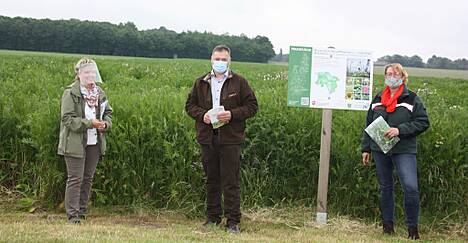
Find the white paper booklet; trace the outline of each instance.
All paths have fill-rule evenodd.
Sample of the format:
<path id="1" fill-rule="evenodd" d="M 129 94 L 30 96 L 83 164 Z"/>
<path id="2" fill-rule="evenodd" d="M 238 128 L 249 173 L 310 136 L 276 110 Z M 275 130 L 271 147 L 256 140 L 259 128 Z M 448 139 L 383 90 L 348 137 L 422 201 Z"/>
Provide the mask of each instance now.
<path id="1" fill-rule="evenodd" d="M 100 108 L 100 112 L 101 114 L 100 113 L 100 118 L 102 121 L 103 117 L 104 114 L 105 110 L 105 109 L 108 103 L 107 99 L 106 102 L 105 100 L 102 104 L 101 102 Z"/>
<path id="2" fill-rule="evenodd" d="M 218 120 L 217 117 L 218 113 L 226 111 L 224 110 L 224 106 L 219 106 L 214 108 L 213 108 L 208 111 L 208 114 L 210 118 L 213 128 L 216 129 L 224 125 L 225 125 L 225 123 Z"/>

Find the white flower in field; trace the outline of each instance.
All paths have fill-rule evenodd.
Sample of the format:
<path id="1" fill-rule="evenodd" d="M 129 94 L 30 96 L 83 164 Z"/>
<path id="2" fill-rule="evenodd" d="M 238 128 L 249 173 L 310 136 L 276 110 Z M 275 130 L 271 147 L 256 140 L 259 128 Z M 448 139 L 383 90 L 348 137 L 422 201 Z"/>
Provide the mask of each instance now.
<path id="1" fill-rule="evenodd" d="M 266 80 L 267 81 L 271 79 L 271 75 L 269 74 L 264 74 L 263 76 L 263 80 Z"/>
<path id="2" fill-rule="evenodd" d="M 456 105 L 452 105 L 454 106 L 450 106 L 449 109 L 452 110 L 461 110 L 464 108 L 462 106 Z"/>
<path id="3" fill-rule="evenodd" d="M 436 141 L 435 143 L 435 147 L 438 148 L 442 145 L 444 144 L 445 137 L 440 134 L 438 134 L 438 138 L 439 137 Z"/>
<path id="4" fill-rule="evenodd" d="M 436 95 L 437 93 L 437 89 L 433 88 L 434 89 L 428 88 L 430 87 L 426 84 L 428 83 L 423 83 L 423 88 L 418 88 L 416 92 L 419 95 Z"/>
<path id="5" fill-rule="evenodd" d="M 287 80 L 287 72 L 277 72 L 273 73 L 269 73 L 260 75 L 260 78 L 265 81 L 272 81 Z"/>

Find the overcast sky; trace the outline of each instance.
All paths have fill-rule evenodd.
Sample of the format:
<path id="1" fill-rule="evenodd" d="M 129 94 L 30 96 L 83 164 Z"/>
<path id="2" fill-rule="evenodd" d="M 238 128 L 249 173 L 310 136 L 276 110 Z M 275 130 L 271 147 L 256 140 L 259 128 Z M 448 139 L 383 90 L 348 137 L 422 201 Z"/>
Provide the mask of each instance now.
<path id="1" fill-rule="evenodd" d="M 227 33 L 237 35 L 242 33 L 250 37 L 258 35 L 268 36 L 277 53 L 282 48 L 284 53 L 289 52 L 289 45 L 299 45 L 321 47 L 332 46 L 343 49 L 371 50 L 375 58 L 385 55 L 399 54 L 421 56 L 425 62 L 431 55 L 444 56 L 452 59 L 468 58 L 468 0 L 462 0 L 395 0 L 389 1 L 367 0 L 340 1 L 336 0 L 261 0 L 257 1 L 239 0 L 224 1 L 202 0 L 187 1 L 175 0 L 164 1 L 134 0 L 96 0 L 92 1 L 82 0 L 32 0 L 0 0 L 0 15 L 13 17 L 17 16 L 37 18 L 62 19 L 76 18 L 82 20 L 106 21 L 113 23 L 132 21 L 140 30 L 164 27 L 178 32 L 185 31 L 207 31 L 217 34 Z"/>

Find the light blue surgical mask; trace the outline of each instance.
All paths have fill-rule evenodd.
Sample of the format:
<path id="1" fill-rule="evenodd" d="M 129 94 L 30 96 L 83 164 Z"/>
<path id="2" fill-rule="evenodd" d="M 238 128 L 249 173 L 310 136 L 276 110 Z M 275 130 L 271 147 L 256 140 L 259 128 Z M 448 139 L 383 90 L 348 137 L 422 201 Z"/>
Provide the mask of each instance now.
<path id="1" fill-rule="evenodd" d="M 399 87 L 403 82 L 402 78 L 398 79 L 392 76 L 385 79 L 385 84 L 391 88 L 394 89 Z"/>
<path id="2" fill-rule="evenodd" d="M 215 72 L 218 73 L 225 73 L 227 70 L 228 66 L 228 62 L 226 61 L 213 61 L 212 67 Z"/>

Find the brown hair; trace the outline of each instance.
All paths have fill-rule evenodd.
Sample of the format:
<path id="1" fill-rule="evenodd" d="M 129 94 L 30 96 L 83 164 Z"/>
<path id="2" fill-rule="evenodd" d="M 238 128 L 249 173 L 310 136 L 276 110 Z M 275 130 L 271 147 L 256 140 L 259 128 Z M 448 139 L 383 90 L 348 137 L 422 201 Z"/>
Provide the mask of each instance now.
<path id="1" fill-rule="evenodd" d="M 225 45 L 222 44 L 220 45 L 215 46 L 212 52 L 212 56 L 215 52 L 218 52 L 227 51 L 230 56 L 231 52 L 231 51 L 229 47 Z"/>

